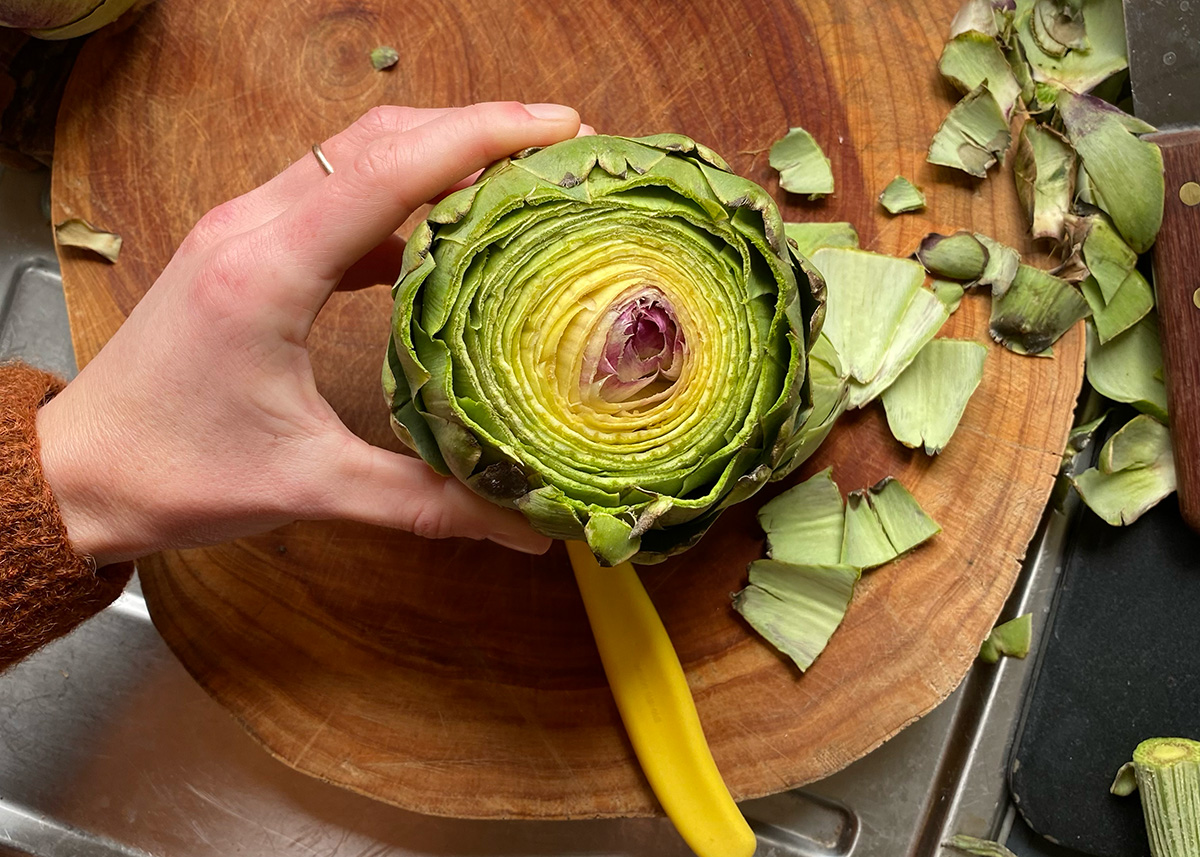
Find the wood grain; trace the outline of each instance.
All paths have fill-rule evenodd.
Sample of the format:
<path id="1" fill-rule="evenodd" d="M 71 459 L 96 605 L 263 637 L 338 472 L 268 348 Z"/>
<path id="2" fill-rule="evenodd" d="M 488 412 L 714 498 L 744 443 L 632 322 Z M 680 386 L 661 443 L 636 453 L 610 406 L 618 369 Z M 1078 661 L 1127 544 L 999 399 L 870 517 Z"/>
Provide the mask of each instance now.
<path id="1" fill-rule="evenodd" d="M 53 194 L 54 217 L 80 216 L 125 235 L 125 251 L 115 267 L 63 253 L 64 280 L 79 359 L 92 357 L 149 287 L 193 222 L 208 208 L 261 182 L 378 102 L 436 105 L 502 98 L 571 103 L 601 131 L 630 135 L 678 130 L 713 146 L 739 171 L 772 189 L 789 219 L 851 220 L 870 249 L 907 254 L 927 231 L 969 227 L 1028 250 L 1009 177 L 981 183 L 924 163 L 925 146 L 955 96 L 936 74 L 936 59 L 957 2 L 873 4 L 747 0 L 566 2 L 325 0 L 321 2 L 160 0 L 119 41 L 100 35 L 83 51 L 60 114 Z M 434 542 L 345 522 L 301 523 L 219 548 L 157 555 L 140 566 L 154 622 L 186 667 L 269 751 L 306 773 L 420 812 L 476 817 L 593 817 L 652 813 L 657 810 L 620 726 L 561 547 L 540 559 L 470 542 Z M 962 679 L 1009 592 L 1050 491 L 1083 373 L 1080 329 L 1056 344 L 1054 359 L 1024 359 L 992 346 L 981 385 L 948 449 L 933 461 L 894 442 L 877 405 L 847 417 L 800 478 L 830 464 L 845 491 L 896 474 L 945 529 L 929 546 L 865 577 L 843 626 L 816 665 L 803 677 L 760 641 L 731 609 L 729 594 L 745 585 L 746 563 L 763 550 L 753 502 L 731 509 L 695 551 L 644 571 L 643 578 L 679 651 L 718 765 L 738 798 L 778 791 L 827 775 L 867 752 L 939 703 Z M 335 296 L 310 340 L 320 388 L 355 433 L 394 448 L 376 378 L 391 314 L 387 290 Z M 809 128 L 832 159 L 838 193 L 816 205 L 779 193 L 765 151 L 791 124 Z M 875 198 L 898 172 L 922 185 L 931 203 L 924 214 L 888 218 Z M 969 296 L 942 334 L 987 341 L 988 300 Z M 372 72 L 366 51 L 389 42 L 400 50 L 400 64 L 390 72 Z"/>
<path id="2" fill-rule="evenodd" d="M 1158 144 L 1163 153 L 1166 187 L 1162 227 L 1154 247 L 1154 281 L 1163 350 L 1164 374 L 1167 389 L 1172 441 L 1181 514 L 1191 528 L 1200 533 L 1200 302 L 1200 216 L 1200 207 L 1187 205 L 1181 200 L 1179 190 L 1185 183 L 1200 181 L 1200 131 L 1186 131 L 1153 135 L 1148 138 Z"/>

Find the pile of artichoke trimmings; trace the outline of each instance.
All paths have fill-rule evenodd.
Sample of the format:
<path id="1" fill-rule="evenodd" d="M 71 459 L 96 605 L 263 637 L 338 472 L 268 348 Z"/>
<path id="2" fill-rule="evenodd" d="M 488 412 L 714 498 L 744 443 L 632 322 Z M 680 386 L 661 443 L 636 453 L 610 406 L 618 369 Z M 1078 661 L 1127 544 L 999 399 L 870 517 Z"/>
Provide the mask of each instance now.
<path id="1" fill-rule="evenodd" d="M 681 135 L 644 137 L 587 136 L 515 155 L 491 167 L 473 184 L 437 204 L 409 240 L 395 297 L 393 330 L 382 378 L 397 434 L 439 472 L 453 474 L 493 502 L 521 510 L 538 530 L 557 539 L 585 539 L 602 563 L 659 561 L 694 544 L 724 509 L 791 471 L 811 447 L 799 432 L 809 412 L 805 349 L 820 330 L 824 282 L 787 241 L 778 209 L 763 188 L 734 174 L 719 155 Z"/>

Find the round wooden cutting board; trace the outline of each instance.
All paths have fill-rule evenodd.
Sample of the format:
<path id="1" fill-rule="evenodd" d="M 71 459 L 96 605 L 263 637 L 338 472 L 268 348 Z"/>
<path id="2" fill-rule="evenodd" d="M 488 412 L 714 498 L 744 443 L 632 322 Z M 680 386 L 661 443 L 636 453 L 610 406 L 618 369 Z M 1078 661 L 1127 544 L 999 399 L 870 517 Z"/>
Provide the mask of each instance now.
<path id="1" fill-rule="evenodd" d="M 869 249 L 905 255 L 931 229 L 971 228 L 1029 250 L 1009 173 L 981 182 L 924 163 L 925 146 L 955 97 L 935 67 L 957 0 L 920 3 L 756 0 L 540 2 L 529 0 L 292 0 L 158 0 L 125 32 L 101 33 L 84 46 L 59 117 L 53 188 L 53 218 L 80 216 L 124 235 L 124 251 L 114 266 L 65 250 L 61 259 L 78 358 L 92 358 L 157 276 L 194 221 L 209 208 L 264 181 L 378 102 L 431 106 L 495 99 L 568 102 L 601 131 L 631 135 L 677 130 L 714 147 L 739 171 L 773 190 L 788 220 L 851 220 Z M 272 754 L 310 774 L 419 812 L 475 817 L 557 818 L 648 814 L 658 810 L 620 725 L 561 545 L 539 559 L 468 541 L 436 542 L 344 522 L 303 523 L 220 547 L 155 556 L 140 563 L 143 585 L 156 626 L 186 667 Z M 962 679 L 1006 598 L 1050 492 L 1081 381 L 1083 345 L 1078 327 L 1056 344 L 1054 359 L 1023 358 L 992 346 L 981 385 L 948 449 L 933 460 L 892 440 L 878 404 L 846 417 L 814 460 L 785 486 L 831 464 L 842 490 L 864 487 L 891 473 L 901 479 L 945 529 L 931 544 L 864 577 L 844 624 L 813 668 L 803 676 L 757 637 L 731 608 L 730 594 L 746 584 L 746 564 L 763 550 L 754 510 L 781 485 L 728 512 L 697 549 L 642 574 L 681 657 L 718 765 L 738 798 L 779 791 L 827 775 L 863 755 L 939 703 Z M 355 433 L 395 449 L 378 381 L 390 316 L 389 291 L 383 287 L 332 299 L 310 339 L 320 388 Z M 780 193 L 765 151 L 791 124 L 810 129 L 832 160 L 838 192 L 819 204 Z M 926 213 L 888 218 L 877 205 L 877 194 L 898 173 L 916 181 L 930 199 Z M 988 299 L 968 297 L 941 334 L 987 341 Z M 374 72 L 366 54 L 387 43 L 401 54 L 395 69 Z"/>

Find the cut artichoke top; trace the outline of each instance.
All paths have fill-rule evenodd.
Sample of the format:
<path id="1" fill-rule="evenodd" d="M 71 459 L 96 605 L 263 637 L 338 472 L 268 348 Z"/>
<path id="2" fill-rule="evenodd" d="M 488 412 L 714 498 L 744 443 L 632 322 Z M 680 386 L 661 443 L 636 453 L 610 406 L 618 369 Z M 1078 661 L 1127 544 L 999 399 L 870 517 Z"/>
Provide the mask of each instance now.
<path id="1" fill-rule="evenodd" d="M 398 436 L 441 473 L 453 474 L 489 500 L 521 510 L 538 530 L 554 538 L 585 539 L 602 563 L 656 562 L 695 543 L 723 509 L 798 465 L 793 443 L 809 412 L 805 354 L 822 320 L 824 287 L 819 275 L 788 242 L 777 207 L 763 188 L 734 174 L 716 153 L 679 134 L 636 139 L 591 135 L 515 155 L 490 167 L 474 185 L 447 196 L 413 232 L 394 293 L 396 311 L 382 380 Z"/>

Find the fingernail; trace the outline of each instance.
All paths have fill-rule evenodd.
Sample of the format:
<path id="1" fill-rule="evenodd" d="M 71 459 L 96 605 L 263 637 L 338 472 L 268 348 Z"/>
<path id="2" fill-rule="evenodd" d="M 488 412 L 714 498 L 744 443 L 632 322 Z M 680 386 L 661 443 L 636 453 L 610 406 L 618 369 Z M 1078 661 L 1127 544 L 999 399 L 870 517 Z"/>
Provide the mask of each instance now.
<path id="1" fill-rule="evenodd" d="M 525 108 L 530 115 L 539 120 L 560 122 L 577 119 L 577 114 L 574 109 L 563 105 L 550 103 L 536 103 L 534 104 L 526 104 Z"/>
<path id="2" fill-rule="evenodd" d="M 491 533 L 488 539 L 511 549 L 530 554 L 543 554 L 547 552 L 552 544 L 552 539 L 531 532 L 527 534 Z"/>
<path id="3" fill-rule="evenodd" d="M 596 133 L 594 127 L 588 124 L 581 124 L 576 136 L 579 137 L 595 135 Z"/>

